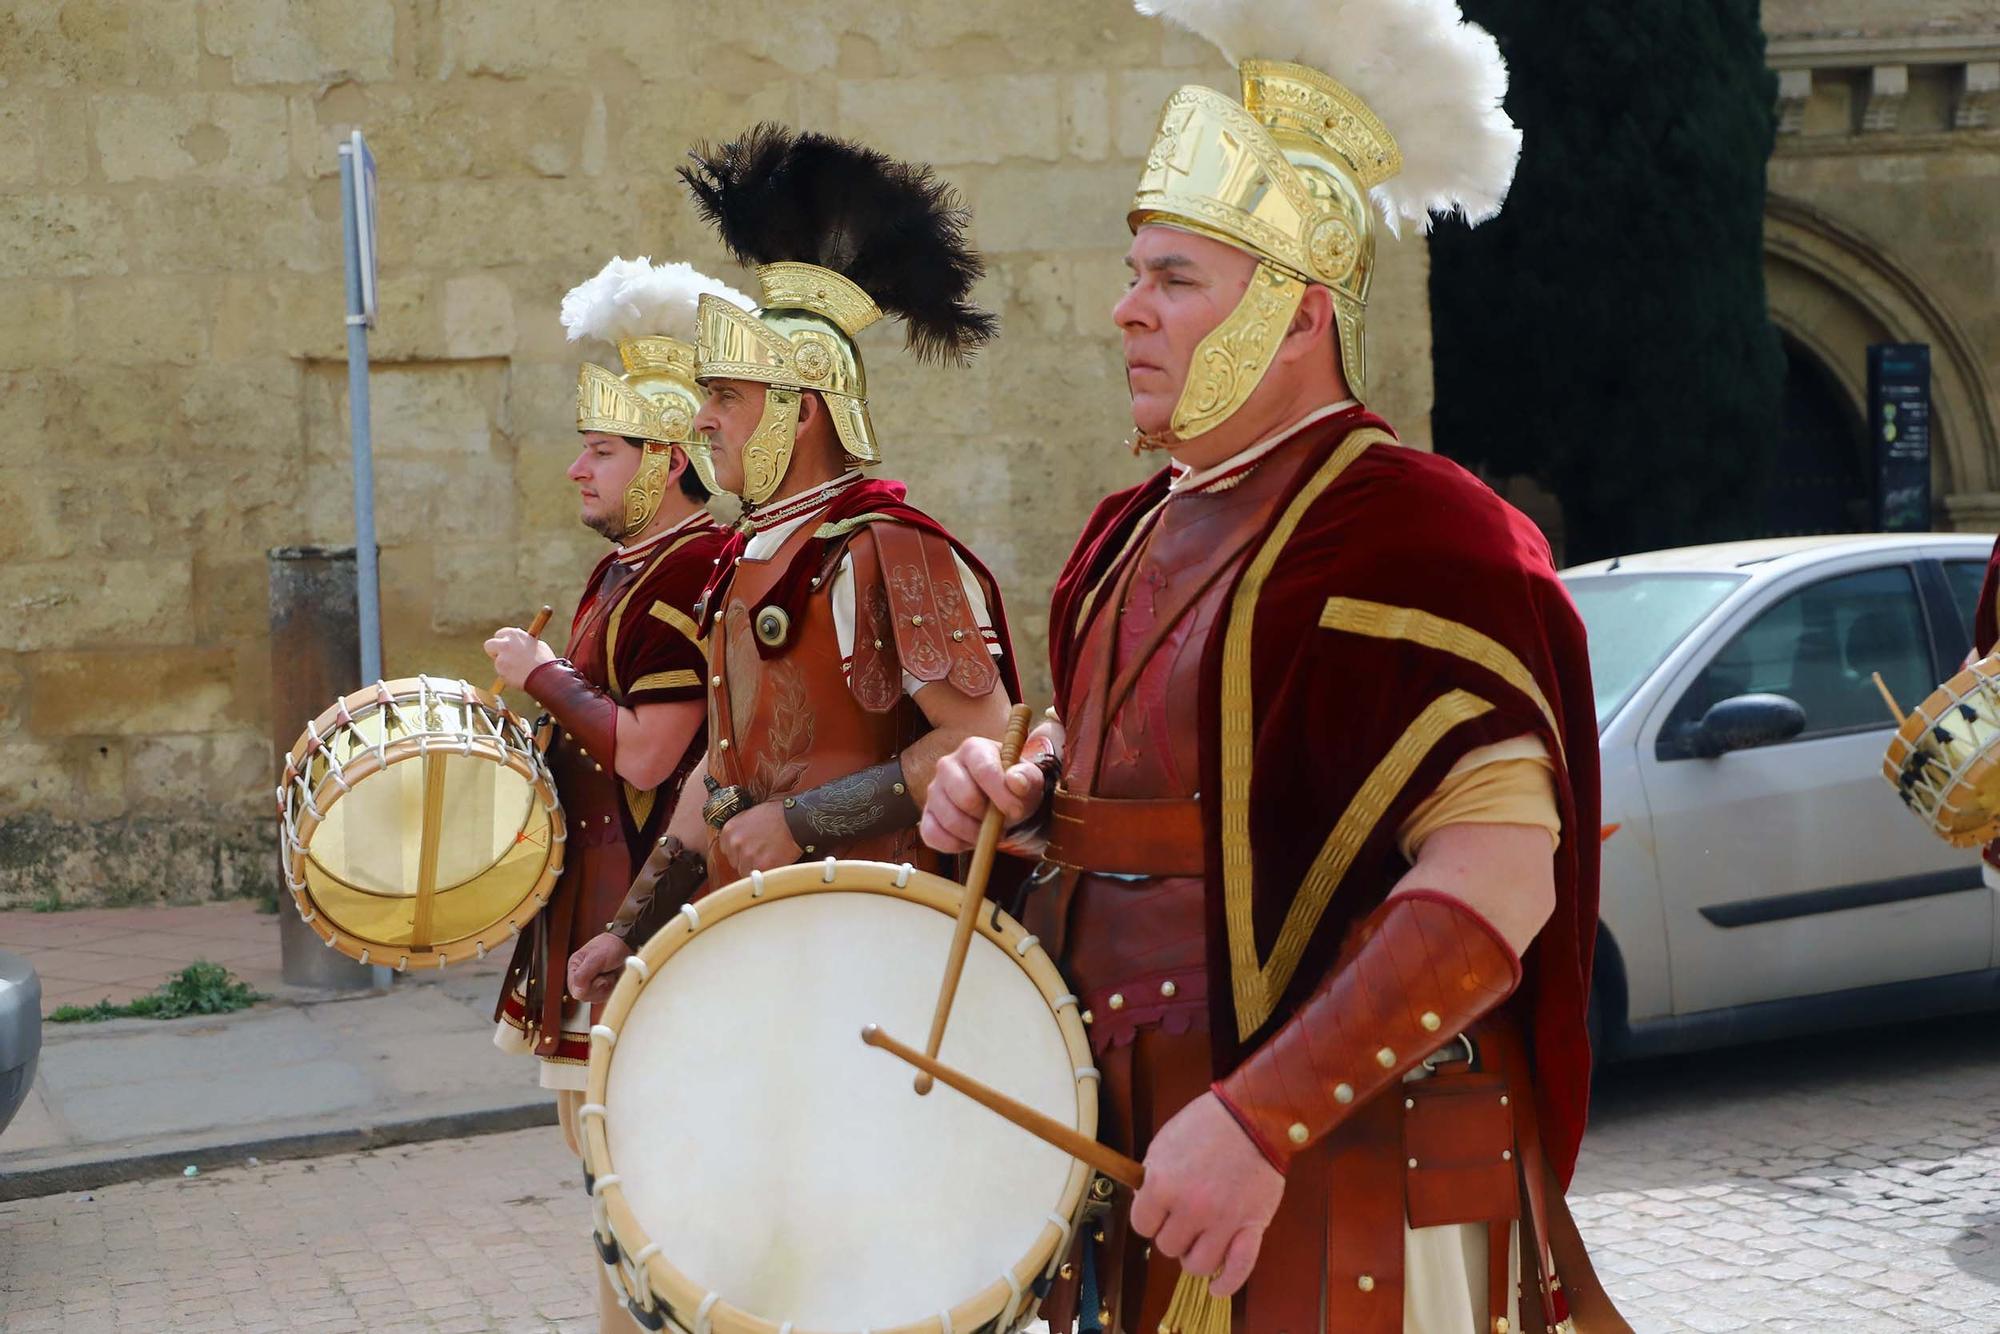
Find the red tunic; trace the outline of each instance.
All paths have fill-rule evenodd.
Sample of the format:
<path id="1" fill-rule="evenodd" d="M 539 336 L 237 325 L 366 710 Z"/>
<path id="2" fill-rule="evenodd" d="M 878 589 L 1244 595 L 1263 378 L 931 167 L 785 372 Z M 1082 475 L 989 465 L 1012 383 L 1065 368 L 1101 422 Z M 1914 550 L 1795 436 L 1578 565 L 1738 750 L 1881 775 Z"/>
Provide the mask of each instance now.
<path id="1" fill-rule="evenodd" d="M 1348 928 L 1378 905 L 1407 868 L 1393 837 L 1413 809 L 1467 751 L 1524 733 L 1540 737 L 1556 764 L 1564 839 L 1556 857 L 1557 911 L 1526 957 L 1526 981 L 1509 1007 L 1529 1034 L 1541 1141 L 1560 1181 L 1569 1180 L 1583 1123 L 1590 1058 L 1582 1024 L 1596 909 L 1597 840 L 1567 836 L 1598 827 L 1595 728 L 1581 626 L 1536 529 L 1453 463 L 1388 444 L 1344 446 L 1350 431 L 1383 424 L 1358 408 L 1305 428 L 1218 493 L 1168 497 L 1168 473 L 1100 503 L 1058 584 L 1050 621 L 1058 708 L 1069 734 L 1064 790 L 1111 798 L 1198 798 L 1204 840 L 1198 877 L 1066 877 L 1060 900 L 1038 904 L 1033 928 L 1061 950 L 1077 993 L 1093 1012 L 1092 1040 L 1104 1073 L 1106 1138 L 1137 1155 L 1168 1117 L 1262 1042 L 1323 979 Z M 1259 1265 L 1238 1315 L 1252 1329 L 1288 1327 L 1311 1317 L 1324 1272 L 1338 1277 L 1340 1256 L 1327 1256 L 1330 1142 L 1298 1159 L 1265 1252 L 1296 1262 Z M 1102 1297 L 1120 1328 L 1151 1329 L 1173 1283 L 1173 1266 L 1143 1266 L 1116 1215 L 1106 1221 Z"/>
<path id="2" fill-rule="evenodd" d="M 705 728 L 696 732 L 670 776 L 655 789 L 639 790 L 604 768 L 564 733 L 547 752 L 566 823 L 565 865 L 549 902 L 517 945 L 495 1018 L 530 1032 L 537 1055 L 567 1063 L 588 1062 L 588 1035 L 562 1032 L 565 972 L 570 951 L 599 932 L 615 912 L 706 743 Z M 703 701 L 705 660 L 694 611 L 728 535 L 702 513 L 687 525 L 632 553 L 612 551 L 595 566 L 574 618 L 564 657 L 621 706 Z"/>

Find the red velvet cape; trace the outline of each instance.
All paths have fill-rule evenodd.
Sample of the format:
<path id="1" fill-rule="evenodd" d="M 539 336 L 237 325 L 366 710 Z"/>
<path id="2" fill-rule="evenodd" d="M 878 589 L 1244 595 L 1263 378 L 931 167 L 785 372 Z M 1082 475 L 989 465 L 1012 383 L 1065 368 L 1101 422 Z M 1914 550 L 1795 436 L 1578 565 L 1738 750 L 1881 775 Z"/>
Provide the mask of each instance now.
<path id="1" fill-rule="evenodd" d="M 1522 1008 L 1534 1062 L 1541 1133 L 1548 1159 L 1566 1185 L 1586 1120 L 1590 1065 L 1585 1017 L 1598 908 L 1599 778 L 1596 723 L 1583 627 L 1536 527 L 1453 462 L 1392 444 L 1344 443 L 1352 430 L 1387 427 L 1359 408 L 1312 425 L 1280 448 L 1308 455 L 1240 572 L 1204 656 L 1197 722 L 1202 734 L 1202 804 L 1207 837 L 1211 1023 L 1217 1075 L 1225 1074 L 1275 1030 L 1322 981 L 1350 924 L 1376 907 L 1408 868 L 1393 835 L 1468 750 L 1529 732 L 1540 737 L 1555 763 L 1563 835 L 1555 857 L 1556 911 L 1523 958 Z M 1089 618 L 1107 613 L 1088 596 L 1108 584 L 1133 527 L 1167 495 L 1168 471 L 1099 503 L 1057 584 L 1051 610 L 1051 656 L 1059 711 L 1070 713 L 1074 656 Z"/>
<path id="2" fill-rule="evenodd" d="M 965 565 L 984 583 L 992 625 L 1002 650 L 997 663 L 1009 701 L 1021 699 L 1018 668 L 998 583 L 976 555 L 934 518 L 907 503 L 905 484 L 895 480 L 867 478 L 838 492 L 818 519 L 822 527 L 880 521 L 906 524 L 948 542 Z M 761 605 L 778 605 L 796 620 L 806 598 L 812 594 L 811 577 L 823 567 L 832 545 L 846 541 L 852 529 L 837 535 L 807 540 Z M 750 535 L 739 528 L 721 552 L 699 607 L 698 618 L 703 634 L 708 632 Z M 759 652 L 767 659 L 783 651 L 781 646 L 768 646 L 759 641 Z"/>
<path id="3" fill-rule="evenodd" d="M 2000 562 L 2000 540 L 1997 540 L 1989 559 L 1974 615 L 1974 647 L 1978 658 L 1991 654 L 2000 642 L 2000 600 Z"/>

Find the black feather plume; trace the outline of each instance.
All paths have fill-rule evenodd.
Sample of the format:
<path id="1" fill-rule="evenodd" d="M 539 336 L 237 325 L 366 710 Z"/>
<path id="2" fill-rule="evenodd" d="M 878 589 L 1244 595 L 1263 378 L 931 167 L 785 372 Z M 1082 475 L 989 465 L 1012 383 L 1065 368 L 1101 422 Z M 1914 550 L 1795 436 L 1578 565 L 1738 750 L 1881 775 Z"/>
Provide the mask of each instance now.
<path id="1" fill-rule="evenodd" d="M 691 152 L 692 165 L 679 168 L 700 212 L 739 261 L 752 266 L 786 261 L 810 263 L 838 272 L 868 293 L 882 310 L 905 321 L 908 347 L 921 360 L 962 362 L 997 333 L 997 317 L 971 304 L 970 294 L 985 265 L 963 238 L 968 216 L 955 191 L 926 165 L 901 162 L 849 141 L 765 123 L 717 149 L 702 144 Z"/>

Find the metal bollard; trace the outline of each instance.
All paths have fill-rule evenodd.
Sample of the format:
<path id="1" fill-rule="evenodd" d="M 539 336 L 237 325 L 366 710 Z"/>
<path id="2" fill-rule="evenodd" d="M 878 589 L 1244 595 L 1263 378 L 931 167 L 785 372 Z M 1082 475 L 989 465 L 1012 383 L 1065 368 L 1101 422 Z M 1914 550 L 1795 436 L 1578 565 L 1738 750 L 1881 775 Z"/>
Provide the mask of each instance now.
<path id="1" fill-rule="evenodd" d="M 354 547 L 279 547 L 268 551 L 272 702 L 273 787 L 282 768 L 284 756 L 311 718 L 360 686 L 356 556 Z M 355 991 L 385 985 L 389 970 L 363 965 L 327 947 L 299 915 L 279 867 L 282 978 L 287 985 Z"/>

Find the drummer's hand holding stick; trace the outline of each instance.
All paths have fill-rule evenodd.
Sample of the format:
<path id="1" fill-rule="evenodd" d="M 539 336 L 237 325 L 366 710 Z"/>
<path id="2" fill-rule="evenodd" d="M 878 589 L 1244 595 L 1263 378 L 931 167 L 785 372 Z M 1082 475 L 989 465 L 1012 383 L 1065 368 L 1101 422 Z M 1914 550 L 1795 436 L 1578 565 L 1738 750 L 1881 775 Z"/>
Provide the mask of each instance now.
<path id="1" fill-rule="evenodd" d="M 552 661 L 558 655 L 538 638 L 552 617 L 552 607 L 544 605 L 525 631 L 517 627 L 504 627 L 485 642 L 485 651 L 494 662 L 497 675 L 490 692 L 498 696 L 506 688 L 521 690 L 528 675 L 545 662 Z"/>
<path id="2" fill-rule="evenodd" d="M 995 808 L 1002 813 L 1002 831 L 997 850 L 1031 859 L 1040 857 L 1047 843 L 1038 828 L 1049 785 L 1043 767 L 1061 754 L 1064 737 L 1062 725 L 1051 715 L 1029 733 L 1016 759 L 1003 765 L 1000 742 L 984 736 L 972 736 L 938 761 L 926 797 L 919 829 L 926 846 L 951 855 L 975 850 L 987 813 Z"/>
<path id="3" fill-rule="evenodd" d="M 1197 1181 L 1195 1193 L 1179 1193 L 1173 1206 L 1161 1202 L 1185 1182 L 1150 1184 L 1147 1166 L 929 1056 L 923 1055 L 870 1023 L 860 1033 L 863 1043 L 889 1052 L 977 1102 L 1028 1133 L 1136 1192 L 1130 1213 L 1133 1229 L 1153 1239 L 1153 1248 L 1181 1261 L 1181 1271 L 1161 1327 L 1177 1334 L 1230 1334 L 1231 1295 L 1245 1283 L 1255 1263 L 1264 1232 L 1282 1194 L 1283 1179 L 1252 1146 L 1260 1186 L 1250 1207 L 1259 1221 L 1243 1221 L 1231 1211 L 1235 1201 L 1226 1187 L 1220 1192 L 1205 1191 Z M 1219 1136 L 1213 1143 L 1194 1147 L 1195 1153 L 1220 1149 L 1226 1157 L 1232 1148 Z M 1186 1119 L 1186 1112 L 1163 1127 L 1162 1136 Z M 1156 1137 L 1148 1162 L 1158 1154 L 1161 1138 Z M 1240 1140 L 1246 1138 L 1231 1120 L 1229 1130 Z M 1185 1140 L 1175 1146 L 1178 1153 L 1189 1147 Z M 1212 1192 L 1220 1197 L 1212 1203 L 1203 1199 Z"/>
<path id="4" fill-rule="evenodd" d="M 997 802 L 988 802 L 982 814 L 925 1051 L 927 1058 L 937 1056 L 979 911 L 1006 814 Z M 997 769 L 1003 776 L 1002 786 L 1006 788 L 1005 771 L 1016 765 L 1029 728 L 1032 713 L 1026 704 L 1016 704 L 1010 711 L 1006 728 L 996 759 Z M 929 1073 L 919 1073 L 914 1084 L 918 1094 L 927 1094 L 932 1086 Z M 939 763 L 940 770 L 950 756 Z M 933 775 L 933 791 L 938 779 Z"/>

